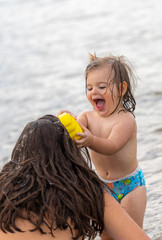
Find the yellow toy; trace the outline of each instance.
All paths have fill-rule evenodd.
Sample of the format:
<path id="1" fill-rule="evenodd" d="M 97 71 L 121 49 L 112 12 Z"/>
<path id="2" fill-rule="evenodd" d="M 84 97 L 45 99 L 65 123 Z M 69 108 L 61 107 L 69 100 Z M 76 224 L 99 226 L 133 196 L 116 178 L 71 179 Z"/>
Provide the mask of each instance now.
<path id="1" fill-rule="evenodd" d="M 77 133 L 83 133 L 81 126 L 79 124 L 74 117 L 73 118 L 70 114 L 66 113 L 62 113 L 64 114 L 60 114 L 58 117 L 61 122 L 65 127 L 67 130 L 69 134 L 73 141 L 75 137 L 75 139 L 80 139 L 81 137 L 82 136 L 77 136 Z"/>

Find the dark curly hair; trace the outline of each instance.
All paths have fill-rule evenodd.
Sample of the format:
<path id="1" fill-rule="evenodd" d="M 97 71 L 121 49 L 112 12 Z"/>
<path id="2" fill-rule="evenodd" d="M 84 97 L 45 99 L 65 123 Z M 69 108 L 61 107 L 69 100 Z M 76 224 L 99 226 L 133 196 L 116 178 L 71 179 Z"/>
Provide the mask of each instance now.
<path id="1" fill-rule="evenodd" d="M 42 223 L 47 226 L 51 235 L 54 236 L 54 232 L 57 228 L 62 229 L 70 228 L 74 240 L 80 237 L 90 239 L 94 239 L 97 233 L 101 233 L 103 229 L 104 225 L 103 221 L 104 209 L 103 184 L 92 169 L 89 166 L 89 157 L 86 151 L 82 152 L 79 150 L 69 136 L 67 131 L 56 116 L 46 115 L 33 122 L 28 123 L 22 132 L 12 152 L 11 160 L 5 164 L 0 173 L 0 228 L 4 233 L 9 232 L 22 231 L 16 224 L 16 219 L 21 218 L 27 220 L 34 225 L 32 231 L 38 230 L 42 233 L 47 233 L 42 230 Z M 77 229 L 77 236 L 74 236 L 73 229 Z M 69 224 L 69 216 L 73 227 Z"/>
<path id="2" fill-rule="evenodd" d="M 114 71 L 114 77 L 111 83 L 117 87 L 119 94 L 120 92 L 120 97 L 119 102 L 114 111 L 116 110 L 121 100 L 122 100 L 123 105 L 124 109 L 132 113 L 134 112 L 136 104 L 135 97 L 134 99 L 132 85 L 134 84 L 135 86 L 136 80 L 137 78 L 133 72 L 133 67 L 124 56 L 119 56 L 119 57 L 111 55 L 109 56 L 103 57 L 101 58 L 96 56 L 96 54 L 92 55 L 93 54 L 89 54 L 90 63 L 87 66 L 85 72 L 85 77 L 87 82 L 87 80 L 88 74 L 92 71 L 103 67 L 107 65 L 111 66 L 111 71 Z M 127 90 L 123 97 L 122 95 L 123 87 L 123 84 L 124 80 L 127 84 Z M 112 91 L 112 95 L 113 97 L 113 93 Z"/>

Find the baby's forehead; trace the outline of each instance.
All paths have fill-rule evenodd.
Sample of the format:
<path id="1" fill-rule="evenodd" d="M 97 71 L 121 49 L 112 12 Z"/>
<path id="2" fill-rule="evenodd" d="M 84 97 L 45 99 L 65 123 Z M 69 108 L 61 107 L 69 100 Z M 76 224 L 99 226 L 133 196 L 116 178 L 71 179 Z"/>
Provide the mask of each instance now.
<path id="1" fill-rule="evenodd" d="M 88 83 L 90 79 L 90 82 L 92 77 L 92 80 L 94 76 L 96 76 L 100 78 L 97 80 L 102 79 L 103 82 L 106 82 L 104 81 L 108 82 L 114 79 L 115 73 L 115 72 L 111 64 L 105 64 L 101 66 L 98 66 L 90 70 L 87 76 L 87 81 Z M 100 77 L 101 75 L 101 79 Z"/>
<path id="2" fill-rule="evenodd" d="M 109 74 L 113 74 L 114 72 L 113 64 L 111 63 L 104 63 L 104 64 L 96 66 L 96 67 L 93 68 L 88 72 L 91 73 L 95 71 L 105 72 L 105 73 Z"/>
<path id="3" fill-rule="evenodd" d="M 113 73 L 114 75 L 114 69 L 112 63 L 107 64 L 109 63 L 102 65 L 100 65 L 102 66 L 98 68 L 102 70 L 100 71 L 106 71 L 107 73 L 112 75 Z"/>

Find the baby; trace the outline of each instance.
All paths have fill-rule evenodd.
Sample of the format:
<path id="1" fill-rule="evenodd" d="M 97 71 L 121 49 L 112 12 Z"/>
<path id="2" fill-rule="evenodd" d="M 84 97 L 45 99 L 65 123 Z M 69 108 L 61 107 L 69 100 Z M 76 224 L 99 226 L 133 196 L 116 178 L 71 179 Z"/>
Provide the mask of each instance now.
<path id="1" fill-rule="evenodd" d="M 142 228 L 147 199 L 146 194 L 145 181 L 143 173 L 137 161 L 137 128 L 135 118 L 133 113 L 135 109 L 136 102 L 133 96 L 131 84 L 135 77 L 129 63 L 122 57 L 109 56 L 101 58 L 99 58 L 90 54 L 90 62 L 85 71 L 87 97 L 93 108 L 80 114 L 77 119 L 81 126 L 84 132 L 77 135 L 81 136 L 81 140 L 75 139 L 76 145 L 80 148 L 85 147 L 89 147 L 89 152 L 97 173 L 100 178 L 113 190 L 112 194 L 116 199 L 136 222 Z M 103 235 L 102 240 L 109 238 Z"/>

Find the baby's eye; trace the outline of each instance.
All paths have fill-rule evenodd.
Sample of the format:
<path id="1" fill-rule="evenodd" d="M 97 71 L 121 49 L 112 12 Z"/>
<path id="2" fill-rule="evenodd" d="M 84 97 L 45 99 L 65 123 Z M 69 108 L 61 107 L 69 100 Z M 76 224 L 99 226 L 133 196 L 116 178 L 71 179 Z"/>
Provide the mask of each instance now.
<path id="1" fill-rule="evenodd" d="M 99 86 L 100 89 L 105 89 L 107 87 L 105 86 Z"/>
<path id="2" fill-rule="evenodd" d="M 93 88 L 88 87 L 87 90 L 88 91 L 92 91 Z"/>

